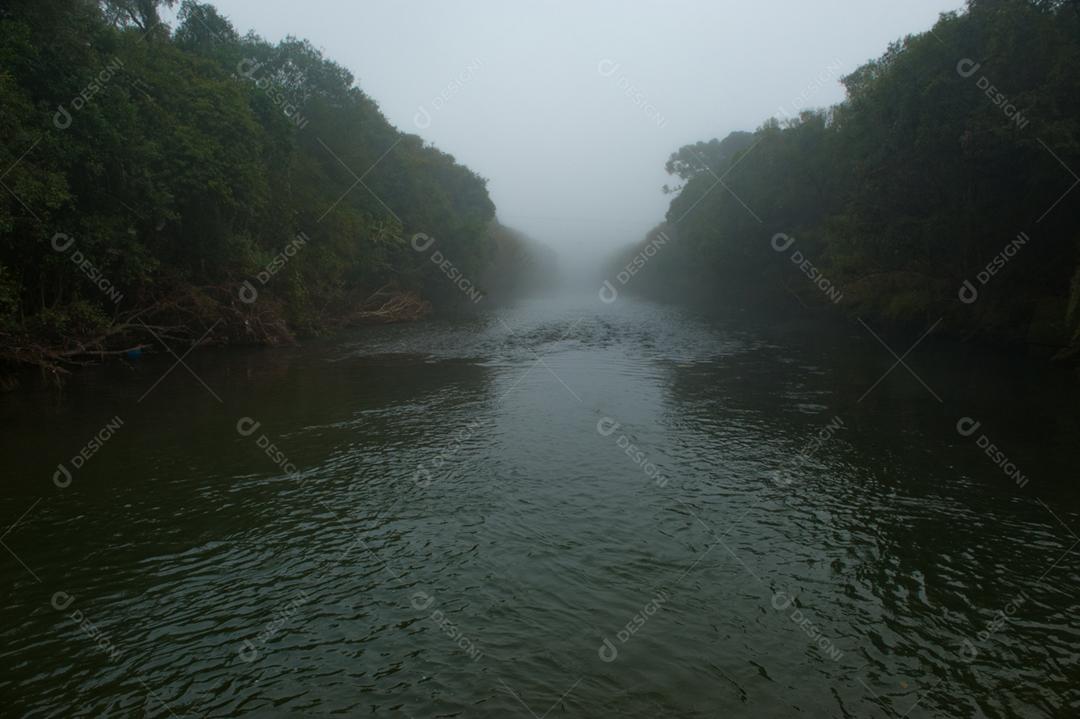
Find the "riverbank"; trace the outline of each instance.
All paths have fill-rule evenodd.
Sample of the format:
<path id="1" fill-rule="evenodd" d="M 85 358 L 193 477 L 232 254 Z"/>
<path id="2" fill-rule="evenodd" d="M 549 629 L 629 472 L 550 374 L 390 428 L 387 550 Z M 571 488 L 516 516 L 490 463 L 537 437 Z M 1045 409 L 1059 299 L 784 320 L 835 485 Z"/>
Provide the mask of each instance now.
<path id="1" fill-rule="evenodd" d="M 124 313 L 111 322 L 99 322 L 89 328 L 75 324 L 64 327 L 62 332 L 44 332 L 40 334 L 0 335 L 0 387 L 11 388 L 19 369 L 35 369 L 56 383 L 81 367 L 112 360 L 132 360 L 153 352 L 191 351 L 201 347 L 218 346 L 272 347 L 296 344 L 299 339 L 328 335 L 356 325 L 414 321 L 431 315 L 434 307 L 415 292 L 384 286 L 352 306 L 326 308 L 319 314 L 317 323 L 309 322 L 299 327 L 290 321 L 288 309 L 279 302 L 245 302 L 243 285 L 230 299 L 225 288 L 190 288 L 183 301 L 176 301 L 167 306 L 153 306 Z"/>
<path id="2" fill-rule="evenodd" d="M 14 389 L 36 375 L 49 384 L 60 384 L 85 367 L 108 362 L 134 362 L 149 354 L 180 354 L 206 347 L 282 347 L 341 334 L 357 326 L 415 322 L 442 314 L 453 314 L 491 308 L 549 285 L 558 272 L 554 252 L 511 228 L 495 223 L 490 228 L 491 259 L 474 280 L 463 276 L 436 248 L 434 238 L 416 239 L 417 245 L 425 245 L 432 266 L 440 265 L 446 280 L 433 299 L 393 281 L 371 291 L 352 291 L 343 299 L 317 307 L 298 308 L 272 292 L 260 291 L 271 280 L 267 274 L 227 285 L 208 287 L 158 284 L 155 289 L 173 299 L 118 314 L 113 319 L 99 315 L 79 323 L 59 314 L 56 326 L 29 325 L 20 330 L 0 331 L 0 391 Z"/>
<path id="3" fill-rule="evenodd" d="M 664 222 L 612 263 L 612 275 L 624 270 L 633 277 L 626 289 L 662 297 L 666 285 L 688 285 L 708 302 L 721 301 L 739 307 L 822 307 L 877 326 L 937 333 L 1008 348 L 1028 348 L 1067 363 L 1080 359 L 1080 204 L 1076 203 L 1080 161 L 1080 124 L 1073 59 L 1080 53 L 1080 17 L 1074 4 L 999 0 L 967 3 L 963 10 L 942 14 L 928 31 L 908 35 L 838 79 L 846 98 L 833 106 L 766 118 L 756 129 L 683 145 L 671 154 L 665 166 L 675 185 Z"/>
<path id="4" fill-rule="evenodd" d="M 662 225 L 645 239 L 615 256 L 608 266 L 606 281 L 623 293 L 694 307 L 711 312 L 751 316 L 766 324 L 797 322 L 804 318 L 837 323 L 865 322 L 883 331 L 920 335 L 925 332 L 998 352 L 1036 356 L 1052 362 L 1073 365 L 1080 363 L 1080 296 L 1077 291 L 1056 293 L 1052 287 L 1015 295 L 1015 284 L 1004 283 L 994 286 L 991 275 L 982 294 L 972 299 L 963 282 L 943 276 L 902 272 L 861 275 L 839 264 L 823 250 L 821 243 L 800 243 L 783 234 L 757 240 L 756 259 L 735 276 L 731 267 L 694 263 L 685 235 L 676 227 Z M 666 239 L 662 247 L 646 254 L 661 233 Z M 605 286 L 601 296 L 611 291 Z"/>
<path id="5" fill-rule="evenodd" d="M 482 277 L 494 267 L 513 278 L 516 268 L 501 263 L 504 245 L 516 237 L 498 223 L 486 180 L 419 136 L 393 126 L 349 72 L 308 43 L 291 37 L 273 44 L 252 33 L 242 35 L 209 4 L 182 3 L 173 28 L 158 18 L 156 2 L 145 2 L 120 19 L 108 13 L 108 2 L 49 3 L 15 0 L 0 11 L 0 55 L 14 58 L 0 85 L 6 115 L 0 130 L 5 192 L 0 193 L 0 373 L 29 365 L 54 382 L 87 363 L 213 345 L 281 345 L 330 333 L 360 322 L 408 321 L 487 294 Z"/>

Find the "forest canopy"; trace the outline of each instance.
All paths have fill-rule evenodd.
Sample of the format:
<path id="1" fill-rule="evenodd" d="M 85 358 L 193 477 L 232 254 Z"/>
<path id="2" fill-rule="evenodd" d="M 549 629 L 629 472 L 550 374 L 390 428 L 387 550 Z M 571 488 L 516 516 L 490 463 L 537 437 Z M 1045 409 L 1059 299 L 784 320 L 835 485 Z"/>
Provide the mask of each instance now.
<path id="1" fill-rule="evenodd" d="M 466 280 L 490 273 L 501 233 L 484 179 L 420 138 L 392 127 L 349 71 L 325 57 L 308 42 L 290 37 L 274 45 L 253 34 L 243 36 L 209 4 L 186 0 L 178 5 L 175 29 L 163 24 L 160 11 L 177 3 L 148 0 L 10 0 L 0 8 L 0 130 L 3 149 L 0 201 L 0 361 L 36 364 L 57 372 L 80 359 L 154 343 L 154 337 L 210 341 L 281 342 L 355 321 L 421 316 L 432 307 L 463 303 L 484 290 Z M 422 233 L 436 244 L 422 253 L 409 238 Z"/>
<path id="2" fill-rule="evenodd" d="M 1080 137 L 1080 3 L 1021 0 L 972 0 L 964 12 L 944 14 L 930 31 L 905 37 L 843 79 L 847 99 L 837 106 L 782 121 L 772 118 L 755 131 L 683 147 L 667 163 L 667 171 L 680 180 L 661 230 L 673 240 L 635 279 L 636 289 L 668 294 L 679 291 L 669 279 L 689 280 L 692 295 L 720 304 L 802 311 L 800 306 L 839 306 L 851 314 L 893 324 L 924 328 L 941 318 L 943 328 L 961 336 L 1052 347 L 1078 346 L 1080 326 L 1079 218 Z M 617 262 L 623 264 L 651 239 L 647 238 Z"/>

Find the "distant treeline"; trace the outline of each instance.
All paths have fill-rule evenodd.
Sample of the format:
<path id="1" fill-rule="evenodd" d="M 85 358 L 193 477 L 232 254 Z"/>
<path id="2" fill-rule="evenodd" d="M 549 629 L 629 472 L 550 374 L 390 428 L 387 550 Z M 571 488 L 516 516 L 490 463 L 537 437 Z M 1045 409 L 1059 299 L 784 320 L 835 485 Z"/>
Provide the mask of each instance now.
<path id="1" fill-rule="evenodd" d="M 848 96 L 836 107 L 768 121 L 757 131 L 682 147 L 668 162 L 667 171 L 681 180 L 663 225 L 614 263 L 613 275 L 622 270 L 626 288 L 733 306 L 792 310 L 834 306 L 879 323 L 925 328 L 941 319 L 941 327 L 956 336 L 1056 348 L 1068 357 L 1080 343 L 1080 1 L 970 0 L 965 12 L 944 14 L 929 33 L 909 36 L 841 80 Z M 654 242 L 661 232 L 671 239 L 661 248 Z"/>
<path id="2" fill-rule="evenodd" d="M 158 0 L 6 0 L 0 7 L 0 149 L 0 364 L 36 364 L 56 373 L 82 361 L 169 341 L 277 343 L 355 322 L 421 317 L 434 306 L 466 305 L 487 294 L 481 278 L 493 276 L 496 261 L 508 261 L 497 274 L 503 284 L 512 280 L 525 252 L 507 247 L 521 238 L 498 225 L 485 180 L 444 153 L 391 126 L 347 70 L 325 58 L 307 42 L 290 38 L 274 46 L 251 34 L 242 37 L 212 6 L 188 0 L 180 4 L 175 30 L 160 21 Z"/>

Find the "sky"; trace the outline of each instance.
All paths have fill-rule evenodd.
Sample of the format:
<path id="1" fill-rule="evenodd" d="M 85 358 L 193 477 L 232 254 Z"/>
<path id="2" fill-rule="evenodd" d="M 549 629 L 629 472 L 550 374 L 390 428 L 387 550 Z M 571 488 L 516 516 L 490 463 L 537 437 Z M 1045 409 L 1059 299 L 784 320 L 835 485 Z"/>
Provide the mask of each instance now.
<path id="1" fill-rule="evenodd" d="M 586 262 L 641 239 L 647 230 L 662 220 L 671 197 L 662 193 L 664 183 L 677 184 L 663 169 L 668 156 L 681 146 L 759 127 L 765 119 L 838 102 L 844 97 L 839 78 L 883 52 L 890 41 L 930 28 L 941 12 L 961 9 L 963 0 L 755 0 L 379 0 L 211 0 L 242 34 L 250 30 L 273 42 L 290 35 L 308 39 L 328 57 L 348 68 L 394 126 L 417 134 L 487 178 L 500 220 L 555 248 L 564 259 Z"/>

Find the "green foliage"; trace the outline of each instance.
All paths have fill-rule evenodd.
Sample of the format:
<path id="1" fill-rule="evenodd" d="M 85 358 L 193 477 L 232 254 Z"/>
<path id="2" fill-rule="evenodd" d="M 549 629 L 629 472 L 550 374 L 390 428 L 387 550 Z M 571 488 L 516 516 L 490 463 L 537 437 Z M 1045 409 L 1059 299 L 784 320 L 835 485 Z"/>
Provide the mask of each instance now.
<path id="1" fill-rule="evenodd" d="M 906 37 L 843 79 L 848 96 L 841 105 L 784 122 L 769 120 L 752 135 L 744 133 L 681 148 L 667 164 L 668 172 L 682 180 L 666 217 L 673 245 L 650 263 L 640 287 L 658 286 L 668 277 L 698 277 L 711 294 L 730 300 L 793 307 L 791 293 L 805 304 L 828 304 L 828 299 L 789 258 L 796 249 L 845 292 L 843 302 L 852 312 L 894 322 L 924 324 L 945 317 L 945 326 L 965 335 L 984 333 L 1002 340 L 1026 341 L 1037 322 L 1045 339 L 1048 311 L 1063 328 L 1078 269 L 1077 246 L 1078 194 L 1070 194 L 1045 215 L 1075 180 L 1066 167 L 1080 169 L 1080 34 L 1080 4 L 1023 0 L 972 0 L 966 12 L 943 14 L 931 32 Z M 975 305 L 961 304 L 957 294 L 964 280 L 973 280 L 1022 231 L 1032 238 L 982 290 Z M 776 232 L 797 238 L 790 251 L 777 253 L 769 242 Z"/>
<path id="2" fill-rule="evenodd" d="M 322 56 L 309 42 L 288 38 L 275 46 L 253 35 L 242 37 L 211 5 L 183 0 L 174 33 L 159 23 L 158 10 L 175 2 L 151 0 L 11 0 L 0 7 L 0 158 L 8 191 L 0 192 L 0 340 L 37 333 L 52 338 L 101 331 L 101 317 L 141 317 L 174 327 L 215 317 L 236 325 L 235 337 L 256 313 L 272 310 L 299 329 L 318 333 L 351 313 L 365 296 L 387 285 L 449 303 L 462 301 L 460 294 L 406 239 L 417 231 L 438 237 L 440 250 L 466 274 L 478 274 L 488 266 L 495 245 L 487 230 L 495 212 L 483 179 L 419 138 L 393 128 L 347 70 Z M 238 303 L 238 288 L 266 269 L 300 233 L 309 240 L 259 289 L 259 308 Z M 83 258 L 124 295 L 117 305 L 73 258 Z M 57 232 L 75 239 L 67 251 L 57 251 L 49 241 Z"/>

